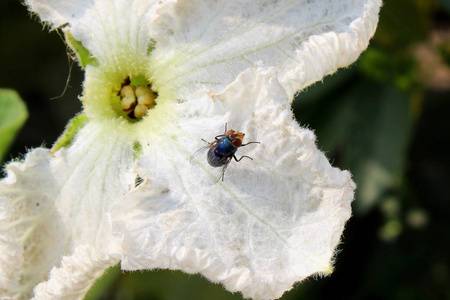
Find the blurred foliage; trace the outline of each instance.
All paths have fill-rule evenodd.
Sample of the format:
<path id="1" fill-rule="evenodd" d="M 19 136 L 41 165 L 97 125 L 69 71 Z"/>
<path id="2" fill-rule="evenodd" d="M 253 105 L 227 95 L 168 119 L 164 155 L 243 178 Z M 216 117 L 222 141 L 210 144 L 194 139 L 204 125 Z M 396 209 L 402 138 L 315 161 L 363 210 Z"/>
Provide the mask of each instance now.
<path id="1" fill-rule="evenodd" d="M 328 77 L 299 94 L 292 106 L 300 124 L 315 130 L 320 147 L 337 167 L 350 170 L 358 187 L 354 204 L 354 216 L 347 225 L 333 275 L 319 280 L 308 280 L 283 296 L 282 300 L 305 299 L 440 299 L 450 299 L 450 199 L 448 186 L 450 181 L 450 157 L 448 147 L 450 143 L 450 4 L 448 0 L 385 0 L 381 11 L 378 29 L 369 47 L 355 64 Z M 66 78 L 60 75 L 70 70 L 62 40 L 56 33 L 48 34 L 38 22 L 29 19 L 24 8 L 16 0 L 6 0 L 7 13 L 0 21 L 0 58 L 8 57 L 8 62 L 1 62 L 0 84 L 18 90 L 31 110 L 30 119 L 10 152 L 12 156 L 25 152 L 25 147 L 38 146 L 44 140 L 53 143 L 66 124 L 80 109 L 79 101 L 75 101 L 80 92 L 82 74 L 76 67 L 72 71 L 71 82 L 76 88 L 70 88 L 62 98 L 50 102 L 48 98 L 58 96 L 64 88 Z M 162 271 L 123 273 L 116 267 L 108 271 L 89 293 L 88 299 L 145 299 L 156 300 L 195 299 L 241 299 L 241 295 L 228 293 L 219 285 L 212 284 L 198 275 L 188 275 L 175 271 Z"/>
<path id="2" fill-rule="evenodd" d="M 0 163 L 3 159 L 3 157 L 10 145 L 14 139 L 18 131 L 24 123 L 28 115 L 28 113 L 25 105 L 19 96 L 16 92 L 12 90 L 0 89 L 0 108 L 1 106 L 0 115 Z"/>
<path id="3" fill-rule="evenodd" d="M 341 167 L 351 170 L 354 175 L 354 181 L 358 184 L 357 199 L 354 206 L 357 212 L 367 212 L 382 195 L 400 184 L 404 171 L 405 155 L 409 145 L 413 120 L 410 112 L 408 94 L 405 93 L 389 84 L 381 84 L 357 76 L 356 68 L 344 72 L 354 74 L 350 77 L 345 74 L 350 84 L 344 90 L 332 92 L 334 96 L 324 98 L 307 107 L 301 106 L 301 94 L 296 105 L 297 119 L 315 129 L 321 148 L 326 150 L 335 149 L 333 155 Z M 337 88 L 342 89 L 344 85 L 340 84 Z"/>
<path id="4" fill-rule="evenodd" d="M 2 16 L 0 20 L 0 87 L 16 90 L 25 102 L 29 112 L 29 117 L 15 142 L 11 145 L 10 152 L 5 158 L 17 157 L 27 152 L 27 149 L 52 144 L 63 131 L 66 124 L 72 118 L 81 110 L 81 104 L 77 97 L 81 94 L 82 72 L 77 67 L 71 68 L 71 64 L 66 52 L 66 47 L 63 42 L 63 38 L 55 31 L 50 33 L 42 25 L 35 16 L 30 15 L 23 4 L 17 0 L 1 0 L 1 6 Z M 70 83 L 66 84 L 70 73 Z"/>

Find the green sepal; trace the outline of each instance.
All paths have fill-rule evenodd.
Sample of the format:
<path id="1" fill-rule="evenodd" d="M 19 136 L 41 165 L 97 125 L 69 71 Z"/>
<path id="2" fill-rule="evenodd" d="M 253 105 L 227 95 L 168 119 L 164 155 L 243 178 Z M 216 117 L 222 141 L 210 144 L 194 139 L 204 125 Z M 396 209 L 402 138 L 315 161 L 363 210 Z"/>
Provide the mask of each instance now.
<path id="1" fill-rule="evenodd" d="M 152 53 L 156 46 L 156 41 L 153 39 L 151 39 L 149 44 L 147 48 L 147 55 L 150 55 Z"/>
<path id="2" fill-rule="evenodd" d="M 87 65 L 91 65 L 96 67 L 100 66 L 96 58 L 92 56 L 92 54 L 84 47 L 80 41 L 76 40 L 70 32 L 71 31 L 66 31 L 65 34 L 67 44 L 68 44 L 75 53 L 79 62 L 84 70 Z"/>
<path id="3" fill-rule="evenodd" d="M 142 146 L 139 142 L 135 141 L 133 145 L 134 155 L 133 155 L 136 160 L 140 155 L 142 152 L 143 151 Z"/>
<path id="4" fill-rule="evenodd" d="M 81 129 L 87 124 L 88 120 L 87 116 L 83 115 L 84 114 L 79 114 L 70 121 L 66 127 L 64 132 L 58 139 L 54 145 L 51 152 L 55 152 L 61 148 L 69 146 L 72 142 L 74 138 L 79 131 Z"/>
<path id="5" fill-rule="evenodd" d="M 16 91 L 7 89 L 0 89 L 0 157 L 0 161 L 2 160 L 11 143 L 12 143 L 18 131 L 22 127 L 28 116 L 27 108 L 22 100 Z"/>

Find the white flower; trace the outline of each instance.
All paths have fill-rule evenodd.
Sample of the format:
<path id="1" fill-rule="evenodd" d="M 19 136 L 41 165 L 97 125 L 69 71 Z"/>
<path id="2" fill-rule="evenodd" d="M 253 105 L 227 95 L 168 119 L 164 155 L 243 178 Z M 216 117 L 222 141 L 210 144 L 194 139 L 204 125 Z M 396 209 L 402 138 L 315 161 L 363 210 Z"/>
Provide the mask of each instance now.
<path id="1" fill-rule="evenodd" d="M 27 5 L 44 21 L 65 31 L 74 48 L 82 45 L 92 55 L 87 61 L 83 96 L 84 118 L 78 118 L 66 133 L 65 138 L 76 128 L 76 136 L 58 143 L 55 151 L 39 148 L 28 153 L 24 161 L 12 162 L 6 168 L 8 176 L 0 182 L 0 298 L 81 299 L 93 283 L 108 267 L 120 262 L 123 270 L 166 268 L 201 274 L 213 281 L 223 283 L 229 291 L 241 291 L 245 298 L 270 299 L 279 297 L 295 283 L 313 274 L 331 272 L 333 255 L 346 221 L 350 216 L 354 185 L 348 172 L 331 167 L 327 159 L 316 147 L 314 134 L 294 121 L 289 102 L 296 92 L 336 70 L 353 62 L 366 47 L 376 28 L 380 0 L 253 1 L 205 0 L 153 1 L 133 0 L 28 0 Z M 238 149 L 237 156 L 245 155 L 254 158 L 230 163 L 223 182 L 211 183 L 217 175 L 204 156 L 189 159 L 196 150 L 222 133 L 225 126 L 246 133 L 244 142 L 255 141 L 261 142 Z M 145 93 L 157 96 L 156 103 L 144 97 Z M 130 86 L 145 86 L 139 91 Z"/>

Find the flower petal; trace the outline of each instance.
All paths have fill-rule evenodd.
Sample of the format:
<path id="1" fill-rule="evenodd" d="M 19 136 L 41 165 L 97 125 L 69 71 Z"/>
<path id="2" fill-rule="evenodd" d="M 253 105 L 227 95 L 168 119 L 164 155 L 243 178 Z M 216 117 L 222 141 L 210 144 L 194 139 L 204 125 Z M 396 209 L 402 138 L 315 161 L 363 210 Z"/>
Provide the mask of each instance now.
<path id="1" fill-rule="evenodd" d="M 271 299 L 279 297 L 295 283 L 315 273 L 331 273 L 331 261 L 345 223 L 350 216 L 354 185 L 348 172 L 331 167 L 327 159 L 316 147 L 314 133 L 301 127 L 294 121 L 286 93 L 278 81 L 275 72 L 259 73 L 255 68 L 246 71 L 220 95 L 202 92 L 196 101 L 173 105 L 172 111 L 179 109 L 183 116 L 171 125 L 164 124 L 159 136 L 151 135 L 139 163 L 140 174 L 145 180 L 138 188 L 112 207 L 113 230 L 121 237 L 124 250 L 121 267 L 127 270 L 151 268 L 179 269 L 190 273 L 199 272 L 214 282 L 222 282 L 229 291 L 241 291 L 246 298 Z M 229 128 L 244 132 L 246 141 L 258 141 L 262 144 L 253 144 L 238 149 L 237 156 L 247 155 L 253 158 L 230 163 L 223 182 L 211 185 L 205 184 L 214 173 L 214 169 L 206 163 L 206 156 L 189 163 L 188 159 L 201 145 L 200 136 L 214 141 L 214 135 L 223 134 L 223 126 L 227 121 Z"/>
<path id="2" fill-rule="evenodd" d="M 151 35 L 156 41 L 156 47 L 153 53 L 150 68 L 154 69 L 154 87 L 163 93 L 167 89 L 180 89 L 179 96 L 188 95 L 197 89 L 199 83 L 216 91 L 222 90 L 235 79 L 238 74 L 258 62 L 265 67 L 276 66 L 279 72 L 278 78 L 291 100 L 296 92 L 319 80 L 324 76 L 335 72 L 337 68 L 347 66 L 356 60 L 361 52 L 365 50 L 376 28 L 381 0 L 353 0 L 349 1 L 331 0 L 315 0 L 311 1 L 295 0 L 269 1 L 265 0 L 251 1 L 241 1 L 180 0 L 175 5 L 162 7 L 159 11 L 160 16 L 151 28 Z"/>
<path id="3" fill-rule="evenodd" d="M 54 266 L 59 267 L 61 263 L 61 256 L 71 256 L 78 245 L 90 245 L 106 253 L 118 253 L 118 241 L 112 237 L 106 214 L 111 203 L 118 199 L 134 186 L 132 141 L 127 139 L 120 128 L 120 124 L 102 123 L 91 122 L 80 131 L 73 144 L 67 149 L 63 148 L 54 153 L 46 149 L 35 149 L 28 154 L 24 162 L 13 162 L 7 166 L 8 176 L 0 182 L 0 252 L 5 254 L 0 256 L 0 298 L 30 298 L 34 285 L 48 278 L 48 273 Z M 115 125 L 117 130 L 111 130 Z"/>
<path id="4" fill-rule="evenodd" d="M 103 67 L 120 68 L 120 64 L 147 64 L 153 87 L 161 94 L 168 94 L 185 99 L 201 85 L 216 91 L 222 90 L 235 79 L 238 74 L 258 62 L 265 67 L 276 66 L 279 72 L 278 78 L 291 100 L 296 92 L 342 67 L 353 63 L 366 47 L 376 28 L 381 0 L 353 0 L 349 1 L 329 0 L 304 1 L 298 0 L 269 1 L 265 0 L 252 1 L 204 0 L 157 1 L 106 0 L 28 0 L 26 4 L 44 20 L 56 27 L 68 23 L 70 32 L 87 48 Z M 157 45 L 149 58 L 148 54 L 155 40 Z"/>
<path id="5" fill-rule="evenodd" d="M 0 183 L 0 253 L 3 253 L 0 257 L 0 298 L 12 298 L 16 299 L 28 298 L 35 284 L 45 278 L 47 272 L 64 250 L 64 242 L 67 238 L 62 223 L 55 210 L 51 196 L 57 193 L 57 189 L 51 177 L 48 162 L 50 156 L 49 152 L 43 149 L 36 149 L 28 154 L 24 163 L 10 163 L 7 168 L 9 176 Z M 40 247 L 48 243 L 53 247 Z"/>
<path id="6" fill-rule="evenodd" d="M 92 285 L 104 272 L 107 268 L 118 263 L 119 259 L 118 255 L 112 255 L 99 252 L 91 246 L 78 246 L 75 250 L 73 255 L 69 257 L 63 257 L 60 268 L 53 268 L 50 274 L 50 279 L 46 282 L 40 284 L 36 287 L 34 300 L 43 299 L 41 300 L 54 299 L 83 299 L 89 289 Z"/>
<path id="7" fill-rule="evenodd" d="M 115 67 L 120 67 L 121 62 L 116 58 L 126 59 L 130 57 L 137 61 L 138 57 L 147 56 L 148 48 L 152 43 L 148 30 L 149 24 L 156 16 L 155 9 L 172 1 L 168 1 L 146 0 L 148 1 L 131 0 L 27 0 L 26 2 L 32 11 L 38 14 L 41 20 L 52 24 L 54 28 L 67 24 L 72 35 L 86 47 L 102 66 Z"/>

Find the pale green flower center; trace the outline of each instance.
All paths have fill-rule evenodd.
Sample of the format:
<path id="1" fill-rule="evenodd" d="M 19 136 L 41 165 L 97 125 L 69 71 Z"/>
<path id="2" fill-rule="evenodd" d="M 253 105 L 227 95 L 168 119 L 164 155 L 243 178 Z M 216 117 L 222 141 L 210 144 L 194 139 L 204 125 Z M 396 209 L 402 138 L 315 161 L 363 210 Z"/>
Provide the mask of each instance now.
<path id="1" fill-rule="evenodd" d="M 126 119 L 131 125 L 142 119 L 155 107 L 159 96 L 154 86 L 149 79 L 152 75 L 149 70 L 148 61 L 149 56 L 154 47 L 154 42 L 151 43 L 146 53 L 135 52 L 124 46 L 116 49 L 112 49 L 110 58 L 99 60 L 95 57 L 85 48 L 81 42 L 75 39 L 68 30 L 66 33 L 66 40 L 76 55 L 82 67 L 86 69 L 86 78 L 84 88 L 84 94 L 82 99 L 86 114 L 90 117 L 101 117 Z"/>
<path id="2" fill-rule="evenodd" d="M 150 77 L 147 71 L 142 68 L 130 68 L 129 66 L 137 63 L 129 59 L 124 62 L 120 61 L 115 65 L 111 64 L 107 68 L 97 67 L 87 67 L 86 78 L 82 100 L 84 105 L 84 109 L 88 117 L 95 118 L 120 119 L 131 125 L 139 123 L 148 116 L 150 112 L 160 105 L 161 96 L 156 90 L 148 78 Z M 138 62 L 142 65 L 142 60 Z"/>

